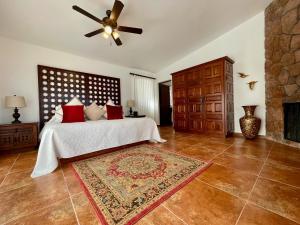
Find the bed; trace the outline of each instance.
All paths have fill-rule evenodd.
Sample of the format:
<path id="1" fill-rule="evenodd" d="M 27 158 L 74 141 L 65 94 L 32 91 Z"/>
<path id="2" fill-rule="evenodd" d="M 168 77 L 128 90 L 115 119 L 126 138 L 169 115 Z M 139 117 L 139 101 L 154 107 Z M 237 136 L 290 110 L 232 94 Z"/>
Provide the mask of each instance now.
<path id="1" fill-rule="evenodd" d="M 150 118 L 144 117 L 146 118 L 129 118 L 118 120 L 108 120 L 88 121 L 81 123 L 68 123 L 51 122 L 45 125 L 40 135 L 41 142 L 40 143 L 36 164 L 31 176 L 34 178 L 40 176 L 48 174 L 55 170 L 58 166 L 58 158 L 70 158 L 81 155 L 125 145 L 150 140 L 158 142 L 162 142 L 155 122 Z"/>
<path id="2" fill-rule="evenodd" d="M 39 89 L 40 105 L 40 122 L 41 126 L 40 143 L 36 164 L 31 176 L 33 178 L 48 174 L 55 170 L 59 164 L 59 159 L 71 158 L 91 153 L 144 141 L 148 141 L 165 142 L 160 137 L 157 126 L 154 120 L 148 117 L 142 118 L 128 118 L 116 120 L 106 120 L 88 121 L 80 123 L 62 123 L 56 120 L 49 121 L 54 114 L 56 106 L 68 102 L 69 98 L 75 96 L 79 98 L 83 103 L 87 104 L 96 101 L 103 104 L 106 100 L 111 99 L 119 105 L 121 100 L 120 91 L 120 80 L 115 78 L 55 68 L 44 66 L 38 66 Z"/>

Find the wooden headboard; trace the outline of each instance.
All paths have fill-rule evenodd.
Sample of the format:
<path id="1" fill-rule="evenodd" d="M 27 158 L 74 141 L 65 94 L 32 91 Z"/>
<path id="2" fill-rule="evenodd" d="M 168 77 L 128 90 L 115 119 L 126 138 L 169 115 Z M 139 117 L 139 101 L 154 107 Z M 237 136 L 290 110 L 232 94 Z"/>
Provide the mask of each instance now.
<path id="1" fill-rule="evenodd" d="M 121 103 L 120 78 L 116 78 L 68 70 L 39 65 L 38 66 L 38 76 L 39 96 L 40 124 L 41 128 L 44 126 L 45 122 L 49 121 L 54 114 L 56 106 L 66 103 L 76 96 L 86 105 L 88 105 L 94 101 L 97 101 L 98 105 L 104 105 L 110 98 L 115 104 L 120 105 Z"/>

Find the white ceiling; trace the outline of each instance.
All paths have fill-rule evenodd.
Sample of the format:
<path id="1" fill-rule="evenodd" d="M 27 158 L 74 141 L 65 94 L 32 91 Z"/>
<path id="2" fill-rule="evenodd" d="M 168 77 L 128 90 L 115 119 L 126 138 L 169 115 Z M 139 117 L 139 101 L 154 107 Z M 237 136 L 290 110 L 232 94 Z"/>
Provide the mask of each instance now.
<path id="1" fill-rule="evenodd" d="M 89 39 L 83 35 L 99 28 L 99 24 L 71 9 L 73 4 L 77 5 L 100 18 L 104 17 L 106 9 L 111 9 L 114 0 L 0 0 L 0 35 L 67 52 L 112 63 L 134 68 L 146 70 L 152 72 L 156 72 L 168 65 L 209 42 L 255 15 L 263 10 L 272 0 L 123 0 L 125 6 L 118 21 L 119 25 L 142 27 L 145 32 L 141 35 L 120 33 L 123 46 L 119 47 L 99 35 Z"/>

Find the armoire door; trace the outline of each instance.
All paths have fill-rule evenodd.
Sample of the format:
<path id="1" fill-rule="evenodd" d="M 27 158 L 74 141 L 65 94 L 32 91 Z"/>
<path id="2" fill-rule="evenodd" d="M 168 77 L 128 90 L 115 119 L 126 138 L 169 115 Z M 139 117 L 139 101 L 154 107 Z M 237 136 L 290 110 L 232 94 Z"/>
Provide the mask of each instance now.
<path id="1" fill-rule="evenodd" d="M 203 81 L 201 71 L 201 70 L 197 68 L 192 71 L 186 79 L 187 81 L 187 88 L 188 108 L 189 130 L 200 132 L 204 132 L 204 100 Z"/>
<path id="2" fill-rule="evenodd" d="M 187 102 L 186 98 L 187 98 L 186 86 L 185 73 L 180 73 L 175 75 L 174 75 L 172 80 L 173 88 L 173 108 L 174 128 L 177 130 L 185 130 L 188 128 L 187 107 Z"/>
<path id="3" fill-rule="evenodd" d="M 203 69 L 203 73 L 205 86 L 204 85 L 205 103 L 205 128 L 206 132 L 211 133 L 223 133 L 224 129 L 224 111 L 223 94 L 224 90 L 223 79 L 223 62 L 216 62 L 218 63 L 213 63 L 205 65 Z"/>

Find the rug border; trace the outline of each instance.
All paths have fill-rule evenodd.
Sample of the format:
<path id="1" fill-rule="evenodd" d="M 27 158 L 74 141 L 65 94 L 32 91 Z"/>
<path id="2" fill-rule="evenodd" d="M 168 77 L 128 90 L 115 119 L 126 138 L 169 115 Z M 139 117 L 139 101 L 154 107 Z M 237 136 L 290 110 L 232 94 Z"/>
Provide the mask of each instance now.
<path id="1" fill-rule="evenodd" d="M 196 160 L 201 161 L 207 164 L 207 165 L 203 167 L 196 172 L 171 190 L 156 201 L 150 205 L 138 214 L 128 221 L 125 225 L 132 225 L 139 221 L 139 220 L 145 216 L 168 199 L 178 191 L 192 181 L 211 166 L 214 163 L 210 162 L 206 162 L 198 159 Z M 109 225 L 106 220 L 104 216 L 89 192 L 87 188 L 77 172 L 73 165 L 73 163 L 71 163 L 71 167 L 83 190 L 90 202 L 97 216 L 97 217 L 101 224 L 105 225 Z"/>

